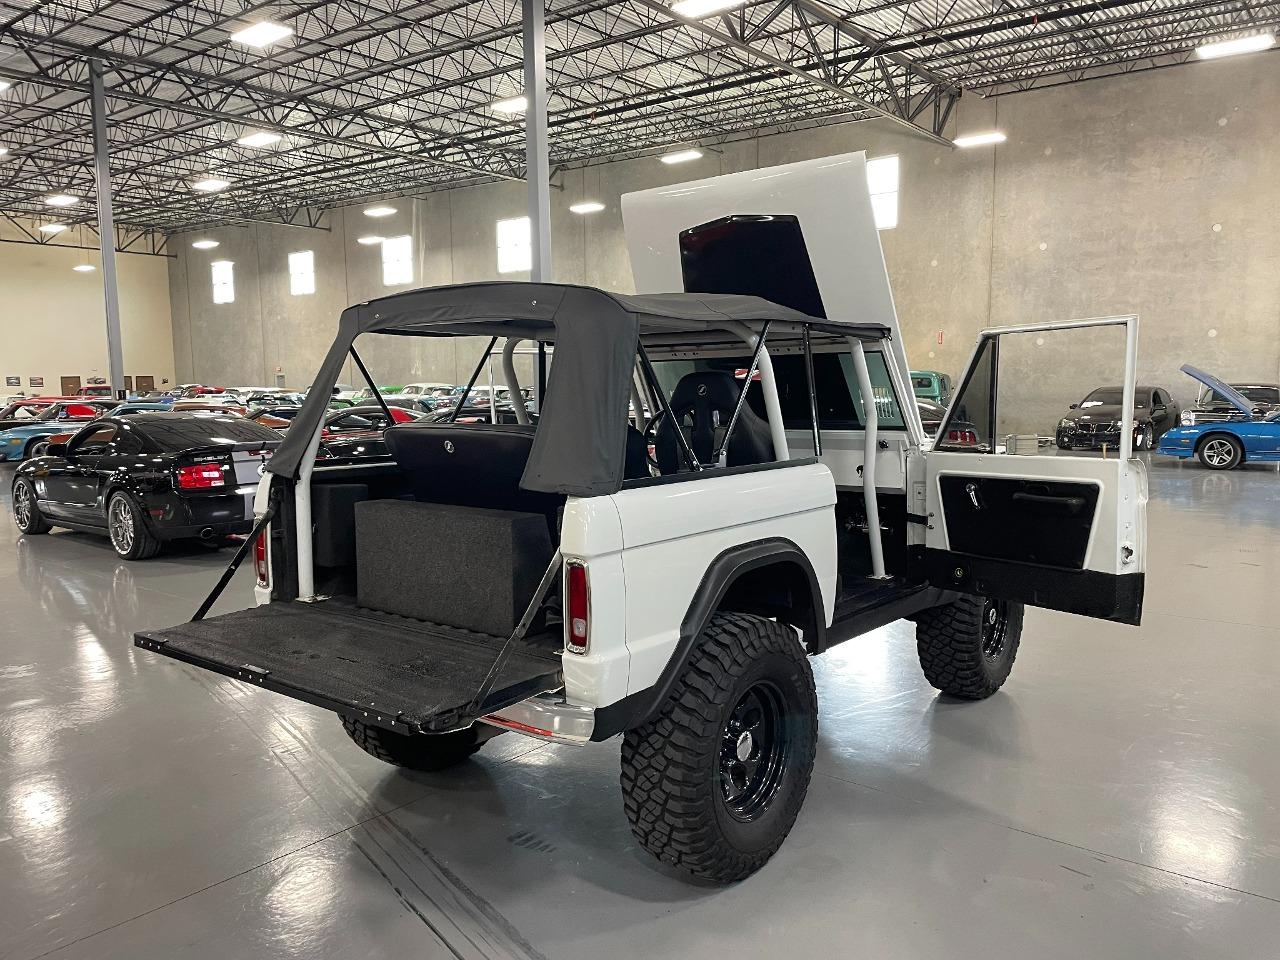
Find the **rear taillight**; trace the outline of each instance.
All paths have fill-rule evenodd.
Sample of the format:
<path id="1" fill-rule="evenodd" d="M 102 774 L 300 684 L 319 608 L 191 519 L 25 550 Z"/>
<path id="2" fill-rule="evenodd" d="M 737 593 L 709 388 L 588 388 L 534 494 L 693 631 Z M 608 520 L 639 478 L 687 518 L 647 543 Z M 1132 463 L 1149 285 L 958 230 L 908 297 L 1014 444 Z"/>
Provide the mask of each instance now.
<path id="1" fill-rule="evenodd" d="M 253 550 L 254 554 L 254 564 L 258 587 L 265 588 L 270 585 L 268 561 L 268 542 L 270 534 L 269 526 L 261 532 L 255 541 Z"/>
<path id="2" fill-rule="evenodd" d="M 973 430 L 961 429 L 959 430 L 953 429 L 948 431 L 947 438 L 948 443 L 966 446 L 977 446 L 977 434 Z"/>
<path id="3" fill-rule="evenodd" d="M 590 617 L 589 586 L 587 570 L 583 563 L 571 561 L 566 564 L 565 612 L 565 644 L 568 651 L 577 654 L 586 654 L 589 645 Z"/>
<path id="4" fill-rule="evenodd" d="M 222 465 L 217 463 L 204 463 L 180 466 L 176 470 L 178 486 L 182 489 L 207 489 L 225 486 L 225 479 Z"/>

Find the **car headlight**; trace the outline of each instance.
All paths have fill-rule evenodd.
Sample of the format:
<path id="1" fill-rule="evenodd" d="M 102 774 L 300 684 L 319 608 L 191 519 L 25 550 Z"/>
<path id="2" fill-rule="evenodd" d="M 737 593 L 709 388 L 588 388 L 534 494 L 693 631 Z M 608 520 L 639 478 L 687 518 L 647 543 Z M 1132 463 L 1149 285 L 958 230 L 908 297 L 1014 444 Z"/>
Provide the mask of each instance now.
<path id="1" fill-rule="evenodd" d="M 1190 426 L 1194 425 L 1194 414 L 1189 410 L 1183 410 L 1180 416 L 1180 423 L 1184 426 Z"/>
<path id="2" fill-rule="evenodd" d="M 1068 429 L 1074 427 L 1074 421 L 1067 418 L 1064 418 L 1060 420 L 1058 427 L 1062 429 Z"/>

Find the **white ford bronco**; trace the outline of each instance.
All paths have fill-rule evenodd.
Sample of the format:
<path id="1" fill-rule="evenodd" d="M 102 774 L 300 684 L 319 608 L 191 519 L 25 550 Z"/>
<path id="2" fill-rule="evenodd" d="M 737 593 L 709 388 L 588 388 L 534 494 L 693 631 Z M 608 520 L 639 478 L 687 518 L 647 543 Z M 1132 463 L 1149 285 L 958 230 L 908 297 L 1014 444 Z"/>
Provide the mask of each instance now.
<path id="1" fill-rule="evenodd" d="M 867 190 L 861 153 L 631 194 L 623 206 L 637 295 L 539 283 L 470 284 L 411 291 L 349 307 L 304 406 L 264 471 L 255 503 L 256 529 L 191 623 L 137 634 L 137 645 L 336 712 L 357 745 L 389 763 L 432 771 L 462 761 L 503 730 L 580 746 L 621 735 L 623 806 L 639 842 L 661 860 L 702 879 L 730 883 L 757 871 L 781 845 L 801 809 L 814 762 L 819 709 L 808 657 L 902 617 L 915 620 L 920 665 L 931 684 L 956 698 L 987 698 L 1007 680 L 1019 644 L 1025 603 L 1131 624 L 1140 621 L 1145 565 L 1146 472 L 1132 456 L 1132 409 L 1126 409 L 1118 459 L 1030 455 L 997 436 L 999 347 L 1003 338 L 1065 325 L 985 331 L 935 441 L 922 435 Z M 359 336 L 466 337 L 487 345 L 467 387 L 498 352 L 512 404 L 484 418 L 447 416 L 389 427 L 382 457 L 316 461 L 327 399 L 350 359 L 374 386 L 355 348 Z M 249 552 L 255 555 L 258 606 L 208 618 L 210 604 Z M 1135 318 L 1080 321 L 1065 326 L 1116 325 L 1127 334 L 1125 402 L 1133 400 Z M 516 345 L 536 355 L 529 403 L 517 376 Z"/>

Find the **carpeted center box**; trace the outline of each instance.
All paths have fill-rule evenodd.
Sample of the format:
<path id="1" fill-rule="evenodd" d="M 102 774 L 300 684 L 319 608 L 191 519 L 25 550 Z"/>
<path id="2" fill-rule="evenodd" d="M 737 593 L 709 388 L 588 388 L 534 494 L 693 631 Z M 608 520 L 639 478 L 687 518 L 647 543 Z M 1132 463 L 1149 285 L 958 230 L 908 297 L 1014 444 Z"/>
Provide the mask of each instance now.
<path id="1" fill-rule="evenodd" d="M 359 606 L 501 637 L 511 635 L 553 555 L 546 517 L 540 514 L 394 500 L 380 500 L 355 503 L 357 598 Z"/>

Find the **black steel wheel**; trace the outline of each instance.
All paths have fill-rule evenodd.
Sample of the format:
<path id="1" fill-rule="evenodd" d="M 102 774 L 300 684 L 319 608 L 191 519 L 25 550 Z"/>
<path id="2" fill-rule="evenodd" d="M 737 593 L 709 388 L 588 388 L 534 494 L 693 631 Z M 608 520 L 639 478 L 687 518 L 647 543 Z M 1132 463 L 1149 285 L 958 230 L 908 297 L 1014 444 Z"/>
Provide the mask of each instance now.
<path id="1" fill-rule="evenodd" d="M 918 658 L 926 678 L 932 686 L 947 694 L 966 699 L 983 699 L 992 695 L 1001 687 L 1010 674 L 1020 641 L 1024 612 L 1022 603 L 980 597 L 964 596 L 952 603 L 926 611 L 916 617 Z"/>
<path id="2" fill-rule="evenodd" d="M 735 613 L 713 615 L 656 715 L 625 734 L 621 754 L 621 783 L 625 810 L 637 841 L 658 859 L 700 879 L 718 883 L 738 882 L 760 869 L 779 848 L 795 822 L 810 782 L 817 740 L 817 701 L 811 669 L 800 639 L 792 628 L 772 620 Z"/>
<path id="3" fill-rule="evenodd" d="M 12 486 L 12 509 L 15 522 L 22 533 L 31 535 L 48 533 L 51 527 L 39 509 L 35 490 L 30 480 L 24 477 L 18 477 Z"/>

